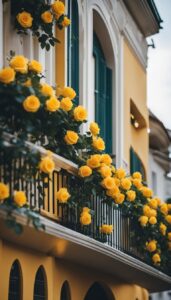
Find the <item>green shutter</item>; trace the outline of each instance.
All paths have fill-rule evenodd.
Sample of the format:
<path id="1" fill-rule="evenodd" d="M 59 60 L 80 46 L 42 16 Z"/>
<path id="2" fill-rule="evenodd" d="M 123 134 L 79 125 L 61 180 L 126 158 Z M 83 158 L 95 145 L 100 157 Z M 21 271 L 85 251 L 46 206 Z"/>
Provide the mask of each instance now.
<path id="1" fill-rule="evenodd" d="M 100 134 L 105 141 L 106 145 L 106 150 L 104 150 L 108 153 L 112 153 L 112 70 L 107 67 L 105 58 L 99 41 L 96 35 L 97 34 L 94 34 L 93 45 L 93 53 L 95 60 L 95 121 L 99 124 L 100 128 L 101 129 Z"/>
<path id="2" fill-rule="evenodd" d="M 68 0 L 68 13 L 69 17 L 71 20 L 71 24 L 68 28 L 68 59 L 67 57 L 68 65 L 68 76 L 67 80 L 69 85 L 76 91 L 77 95 L 75 101 L 77 105 L 79 101 L 79 22 L 78 5 L 77 0 Z"/>
<path id="3" fill-rule="evenodd" d="M 130 151 L 130 172 L 131 174 L 137 171 L 141 173 L 143 177 L 144 181 L 146 179 L 145 170 L 143 165 L 140 159 L 131 146 Z"/>

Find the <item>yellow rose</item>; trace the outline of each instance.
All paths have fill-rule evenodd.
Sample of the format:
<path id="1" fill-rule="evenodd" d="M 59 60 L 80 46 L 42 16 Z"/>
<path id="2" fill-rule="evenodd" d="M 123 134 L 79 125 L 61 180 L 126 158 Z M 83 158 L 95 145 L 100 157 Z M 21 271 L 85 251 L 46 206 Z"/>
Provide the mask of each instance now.
<path id="1" fill-rule="evenodd" d="M 53 16 L 50 11 L 45 11 L 45 12 L 41 14 L 41 19 L 42 19 L 44 23 L 52 23 L 53 20 Z"/>
<path id="2" fill-rule="evenodd" d="M 138 189 L 142 187 L 142 184 L 140 179 L 133 179 L 132 182 L 134 186 L 138 188 Z"/>
<path id="3" fill-rule="evenodd" d="M 151 240 L 151 241 L 146 243 L 146 247 L 149 252 L 153 252 L 156 251 L 157 247 L 157 241 L 155 240 Z"/>
<path id="4" fill-rule="evenodd" d="M 48 174 L 53 172 L 55 167 L 55 163 L 54 162 L 49 156 L 49 155 L 43 158 L 42 159 L 39 165 L 39 169 L 43 172 Z"/>
<path id="5" fill-rule="evenodd" d="M 90 168 L 94 169 L 100 167 L 101 157 L 101 155 L 95 154 L 96 155 L 91 155 L 89 159 L 87 160 L 87 164 Z"/>
<path id="6" fill-rule="evenodd" d="M 120 180 L 118 178 L 114 178 L 115 183 L 119 188 L 120 186 Z"/>
<path id="7" fill-rule="evenodd" d="M 107 234 L 111 234 L 113 230 L 113 225 L 102 224 L 100 228 L 99 229 L 101 233 Z"/>
<path id="8" fill-rule="evenodd" d="M 80 122 L 85 121 L 87 117 L 87 113 L 84 107 L 80 105 L 78 106 L 74 109 L 73 114 L 75 120 Z"/>
<path id="9" fill-rule="evenodd" d="M 157 215 L 157 211 L 154 209 L 150 209 L 150 217 L 156 217 Z"/>
<path id="10" fill-rule="evenodd" d="M 60 101 L 55 98 L 57 97 L 50 97 L 50 99 L 46 100 L 46 104 L 45 102 L 46 106 L 46 109 L 51 112 L 53 112 L 57 111 L 60 107 Z"/>
<path id="11" fill-rule="evenodd" d="M 14 194 L 14 202 L 20 207 L 24 206 L 27 202 L 27 198 L 25 192 L 23 191 L 15 191 Z"/>
<path id="12" fill-rule="evenodd" d="M 102 154 L 101 158 L 101 162 L 107 165 L 111 165 L 112 161 L 112 159 L 109 154 Z M 113 172 L 115 172 L 115 169 L 113 165 L 112 167 L 114 168 L 112 171 Z"/>
<path id="13" fill-rule="evenodd" d="M 132 184 L 130 180 L 128 178 L 125 178 L 121 179 L 121 187 L 125 190 L 129 190 Z"/>
<path id="14" fill-rule="evenodd" d="M 28 59 L 21 55 L 17 55 L 19 56 L 15 56 L 11 59 L 9 65 L 10 63 L 10 67 L 11 67 L 17 72 L 19 72 L 23 74 L 27 73 L 28 69 Z"/>
<path id="15" fill-rule="evenodd" d="M 117 197 L 120 193 L 120 192 L 119 188 L 115 185 L 115 187 L 111 189 L 106 191 L 106 195 L 112 198 L 113 198 Z"/>
<path id="16" fill-rule="evenodd" d="M 62 1 L 55 1 L 51 6 L 53 11 L 55 14 L 58 19 L 61 15 L 63 15 L 65 11 L 65 6 Z"/>
<path id="17" fill-rule="evenodd" d="M 37 73 L 41 73 L 43 68 L 41 64 L 40 62 L 39 64 L 39 62 L 35 60 L 31 60 L 28 65 L 29 70 L 32 71 L 36 72 Z"/>
<path id="18" fill-rule="evenodd" d="M 61 93 L 63 97 L 69 97 L 71 100 L 75 98 L 76 96 L 76 92 L 74 91 L 75 90 L 70 87 L 67 87 L 63 88 L 63 89 Z"/>
<path id="19" fill-rule="evenodd" d="M 118 168 L 117 170 L 116 168 L 116 173 L 115 174 L 117 178 L 121 179 L 125 177 L 126 175 L 126 173 L 124 169 L 122 168 Z"/>
<path id="20" fill-rule="evenodd" d="M 144 186 L 140 189 L 144 197 L 148 197 L 146 198 L 152 197 L 152 190 L 147 187 Z"/>
<path id="21" fill-rule="evenodd" d="M 70 98 L 68 97 L 64 98 L 61 100 L 60 106 L 63 110 L 68 112 L 69 111 L 72 109 L 73 104 Z"/>
<path id="22" fill-rule="evenodd" d="M 17 20 L 20 25 L 24 28 L 28 28 L 32 27 L 32 25 L 33 19 L 31 14 L 25 11 L 24 11 L 20 13 L 16 16 L 16 18 Z"/>
<path id="23" fill-rule="evenodd" d="M 165 224 L 161 223 L 160 224 L 159 229 L 163 236 L 164 235 L 165 237 L 166 233 L 167 227 Z"/>
<path id="24" fill-rule="evenodd" d="M 91 134 L 95 136 L 99 134 L 100 130 L 100 129 L 97 123 L 95 122 L 91 122 L 90 125 L 90 132 L 93 133 Z"/>
<path id="25" fill-rule="evenodd" d="M 9 197 L 9 187 L 5 184 L 1 182 L 0 183 L 0 202 L 1 202 L 5 199 Z"/>
<path id="26" fill-rule="evenodd" d="M 132 175 L 133 179 L 137 179 L 142 180 L 142 176 L 140 172 L 134 172 Z"/>
<path id="27" fill-rule="evenodd" d="M 29 96 L 24 100 L 22 104 L 23 104 L 24 109 L 28 112 L 37 112 L 37 111 L 40 107 L 40 102 L 38 98 L 36 96 L 32 95 L 30 96 Z"/>
<path id="28" fill-rule="evenodd" d="M 101 151 L 105 150 L 105 144 L 103 139 L 99 137 L 100 138 L 97 138 L 93 139 L 93 143 L 92 144 L 95 149 Z"/>
<path id="29" fill-rule="evenodd" d="M 92 170 L 89 166 L 83 165 L 85 166 L 81 166 L 79 169 L 79 173 L 78 171 L 79 176 L 83 177 L 87 177 L 91 175 L 92 174 Z"/>
<path id="30" fill-rule="evenodd" d="M 171 241 L 171 232 L 168 232 L 168 240 Z"/>
<path id="31" fill-rule="evenodd" d="M 83 207 L 82 212 L 81 214 L 85 212 L 90 213 L 90 208 L 87 207 Z"/>
<path id="32" fill-rule="evenodd" d="M 166 203 L 162 203 L 164 204 L 161 204 L 160 209 L 161 212 L 165 215 L 169 214 L 168 213 L 168 207 Z"/>
<path id="33" fill-rule="evenodd" d="M 139 219 L 138 219 L 142 227 L 146 226 L 146 225 L 148 222 L 148 217 L 144 215 L 142 216 L 140 216 Z"/>
<path id="34" fill-rule="evenodd" d="M 158 200 L 155 198 L 151 199 L 149 201 L 149 206 L 154 209 L 157 209 L 158 205 Z"/>
<path id="35" fill-rule="evenodd" d="M 25 87 L 29 87 L 32 86 L 32 82 L 31 79 L 27 79 L 23 84 Z"/>
<path id="36" fill-rule="evenodd" d="M 167 204 L 168 210 L 169 212 L 171 209 L 171 204 Z"/>
<path id="37" fill-rule="evenodd" d="M 64 16 L 64 18 L 62 22 L 61 23 L 63 27 L 66 27 L 70 25 L 71 21 L 68 17 Z"/>
<path id="38" fill-rule="evenodd" d="M 109 190 L 114 188 L 115 187 L 115 183 L 114 178 L 113 178 L 109 176 L 107 177 L 102 180 L 101 184 L 104 188 Z"/>
<path id="39" fill-rule="evenodd" d="M 91 224 L 91 214 L 89 212 L 83 211 L 81 214 L 80 219 L 80 223 L 83 225 L 87 225 Z"/>
<path id="40" fill-rule="evenodd" d="M 7 84 L 13 82 L 15 78 L 15 72 L 11 67 L 7 67 L 1 70 L 0 71 L 0 82 Z"/>
<path id="41" fill-rule="evenodd" d="M 126 193 L 128 201 L 133 202 L 135 200 L 136 196 L 136 195 L 135 191 L 131 190 L 128 190 L 130 191 L 126 191 L 128 192 Z"/>
<path id="42" fill-rule="evenodd" d="M 100 173 L 102 177 L 108 177 L 112 175 L 112 174 L 111 170 L 109 166 L 103 166 L 99 168 L 99 173 Z"/>
<path id="43" fill-rule="evenodd" d="M 167 215 L 165 218 L 166 221 L 170 224 L 171 224 L 171 215 Z"/>
<path id="44" fill-rule="evenodd" d="M 122 204 L 123 203 L 125 199 L 125 195 L 121 193 L 119 193 L 115 198 L 115 203 L 118 204 Z"/>
<path id="45" fill-rule="evenodd" d="M 161 260 L 160 255 L 157 253 L 156 253 L 152 256 L 152 260 L 154 264 L 160 264 Z"/>
<path id="46" fill-rule="evenodd" d="M 55 96 L 55 92 L 51 86 L 45 83 L 41 85 L 41 91 L 44 96 L 50 96 L 48 97 Z"/>
<path id="47" fill-rule="evenodd" d="M 151 225 L 155 225 L 157 222 L 157 221 L 156 217 L 152 216 L 149 218 L 149 222 Z"/>
<path id="48" fill-rule="evenodd" d="M 151 210 L 149 206 L 148 205 L 144 205 L 143 208 L 143 214 L 148 217 L 151 217 Z"/>
<path id="49" fill-rule="evenodd" d="M 56 194 L 56 199 L 61 203 L 66 203 L 69 199 L 71 196 L 68 191 L 67 188 L 60 188 L 58 192 Z"/>
<path id="50" fill-rule="evenodd" d="M 68 130 L 66 133 L 65 137 L 64 138 L 65 142 L 69 145 L 71 145 L 76 144 L 79 138 L 78 134 L 76 132 Z"/>

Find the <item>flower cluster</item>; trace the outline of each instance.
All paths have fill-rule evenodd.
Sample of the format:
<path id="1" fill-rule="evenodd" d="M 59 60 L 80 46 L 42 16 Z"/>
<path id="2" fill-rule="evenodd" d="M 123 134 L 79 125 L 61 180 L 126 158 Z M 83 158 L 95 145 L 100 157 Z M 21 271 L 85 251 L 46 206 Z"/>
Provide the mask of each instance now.
<path id="1" fill-rule="evenodd" d="M 53 31 L 54 31 L 53 27 L 55 23 L 59 29 L 61 29 L 70 25 L 70 21 L 65 14 L 65 7 L 62 1 L 57 0 L 52 3 L 54 4 L 50 4 L 45 0 L 38 1 L 26 0 L 15 1 L 17 0 L 11 0 L 11 13 L 15 20 L 15 27 L 19 34 L 27 34 L 29 29 L 32 31 L 33 35 L 37 36 L 38 40 L 40 43 L 42 48 L 46 48 L 46 50 L 50 50 L 50 46 L 54 46 L 58 41 L 55 37 Z"/>
<path id="2" fill-rule="evenodd" d="M 1 205 L 4 201 L 12 202 L 16 206 L 21 208 L 27 204 L 27 199 L 26 195 L 24 191 L 15 191 L 12 198 L 11 196 L 10 198 L 9 187 L 8 185 L 3 183 L 4 182 L 0 182 L 0 201 Z"/>

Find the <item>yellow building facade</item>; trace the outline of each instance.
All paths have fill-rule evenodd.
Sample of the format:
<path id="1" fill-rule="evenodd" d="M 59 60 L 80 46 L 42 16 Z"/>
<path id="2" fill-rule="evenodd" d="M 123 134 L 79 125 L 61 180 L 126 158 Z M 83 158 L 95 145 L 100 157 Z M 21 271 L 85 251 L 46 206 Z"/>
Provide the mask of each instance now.
<path id="1" fill-rule="evenodd" d="M 1 42 L 3 46 L 0 50 L 3 55 L 1 65 L 5 63 L 6 55 L 12 50 L 29 58 L 39 60 L 44 66 L 48 83 L 56 86 L 57 91 L 65 85 L 72 86 L 77 92 L 79 104 L 83 105 L 87 108 L 89 121 L 99 121 L 102 129 L 102 135 L 107 145 L 108 153 L 112 154 L 117 167 L 124 166 L 128 171 L 144 171 L 145 179 L 148 179 L 148 113 L 146 100 L 147 62 L 147 47 L 146 37 L 156 33 L 159 31 L 161 21 L 154 3 L 149 6 L 148 1 L 137 1 L 138 8 L 133 6 L 132 1 L 111 1 L 87 0 L 79 1 L 71 0 L 65 2 L 66 9 L 71 21 L 70 29 L 63 31 L 57 30 L 56 34 L 61 42 L 48 52 L 41 49 L 31 34 L 23 38 L 18 37 L 11 24 L 10 7 L 9 3 L 0 3 L 2 9 L 1 28 L 3 33 Z M 17 220 L 24 226 L 24 232 L 18 236 L 5 226 L 5 215 L 1 212 L 0 241 L 0 300 L 102 300 L 149 300 L 149 292 L 167 289 L 171 283 L 168 275 L 161 275 L 159 271 L 149 266 L 136 257 L 130 255 L 120 247 L 109 246 L 59 224 L 55 214 L 44 211 L 40 218 L 46 229 L 37 231 L 20 216 L 16 215 Z M 122 225 L 118 232 L 118 239 L 122 245 L 129 237 L 125 234 L 126 226 Z M 66 166 L 66 171 L 76 167 L 70 162 L 66 162 L 61 159 L 61 167 Z M 146 10 L 152 15 L 147 19 Z M 87 130 L 87 125 L 83 125 L 83 131 Z M 131 162 L 131 148 L 134 156 Z M 142 11 L 141 2 L 146 6 Z M 103 106 L 99 108 L 102 102 Z M 139 163 L 137 168 L 137 159 Z"/>

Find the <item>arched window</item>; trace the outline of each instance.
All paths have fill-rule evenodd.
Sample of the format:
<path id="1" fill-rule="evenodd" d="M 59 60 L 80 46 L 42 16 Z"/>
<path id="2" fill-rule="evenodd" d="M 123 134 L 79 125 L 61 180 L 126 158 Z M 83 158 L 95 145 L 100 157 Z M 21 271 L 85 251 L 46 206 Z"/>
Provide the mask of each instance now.
<path id="1" fill-rule="evenodd" d="M 12 265 L 10 273 L 9 284 L 8 300 L 22 300 L 22 285 L 21 270 L 19 262 L 16 259 Z"/>
<path id="2" fill-rule="evenodd" d="M 62 286 L 61 291 L 61 295 L 60 300 L 71 300 L 71 297 L 69 283 L 66 281 L 65 281 Z"/>
<path id="3" fill-rule="evenodd" d="M 87 293 L 84 299 L 85 300 L 96 300 L 94 299 L 103 300 L 115 300 L 115 299 L 110 289 L 107 287 L 97 282 L 95 282 L 90 288 Z"/>
<path id="4" fill-rule="evenodd" d="M 76 92 L 77 93 L 76 100 L 75 100 L 78 105 L 79 97 L 79 24 L 78 5 L 77 0 L 68 0 L 68 14 L 71 20 L 71 24 L 68 28 L 68 50 L 67 48 L 68 56 L 68 73 L 67 79 L 68 85 L 72 87 Z"/>
<path id="5" fill-rule="evenodd" d="M 43 267 L 41 266 L 40 266 L 36 274 L 34 286 L 34 294 L 33 299 L 36 300 L 47 300 L 47 284 L 46 275 Z"/>

